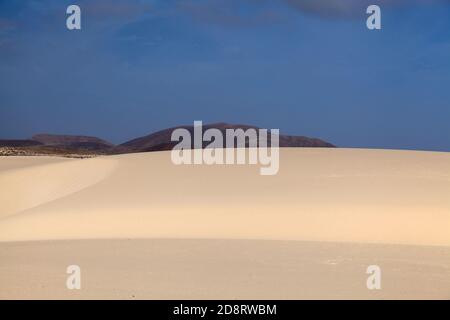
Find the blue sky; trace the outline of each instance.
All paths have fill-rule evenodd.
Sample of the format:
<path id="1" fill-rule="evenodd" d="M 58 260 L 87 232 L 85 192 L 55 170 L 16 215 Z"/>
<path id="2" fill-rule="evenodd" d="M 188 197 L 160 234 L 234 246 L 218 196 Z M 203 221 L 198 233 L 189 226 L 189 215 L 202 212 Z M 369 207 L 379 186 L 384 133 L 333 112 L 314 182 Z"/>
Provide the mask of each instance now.
<path id="1" fill-rule="evenodd" d="M 83 0 L 75 1 L 53 0 L 0 0 L 0 138 L 26 138 L 36 133 L 82 134 L 98 136 L 117 143 L 161 129 L 181 124 L 192 124 L 194 120 L 253 124 L 267 128 L 279 128 L 282 133 L 319 137 L 343 147 L 393 148 L 450 151 L 450 0 L 444 0 L 180 0 Z M 382 7 L 382 31 L 369 31 L 366 27 L 365 7 L 372 2 Z M 66 9 L 69 4 L 78 4 L 82 11 L 82 31 L 66 30 Z"/>

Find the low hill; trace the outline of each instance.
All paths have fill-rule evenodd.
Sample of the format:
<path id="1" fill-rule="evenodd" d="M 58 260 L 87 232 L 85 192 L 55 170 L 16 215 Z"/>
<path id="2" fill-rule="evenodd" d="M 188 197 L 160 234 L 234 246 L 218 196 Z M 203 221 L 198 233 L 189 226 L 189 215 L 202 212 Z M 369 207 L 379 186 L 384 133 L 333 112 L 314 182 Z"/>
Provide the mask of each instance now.
<path id="1" fill-rule="evenodd" d="M 170 150 L 178 143 L 171 141 L 171 135 L 174 130 L 179 128 L 183 128 L 189 131 L 193 137 L 194 127 L 192 126 L 182 126 L 166 129 L 141 137 L 129 141 L 119 145 L 112 149 L 112 153 L 129 153 L 140 152 L 157 151 Z M 335 147 L 334 145 L 320 139 L 301 136 L 280 135 L 279 140 L 279 147 Z M 225 138 L 225 129 L 241 129 L 245 130 L 250 129 L 261 129 L 257 127 L 249 125 L 236 125 L 225 123 L 213 123 L 215 124 L 203 125 L 203 131 L 213 128 L 220 130 Z M 205 147 L 208 143 L 204 143 L 203 147 Z"/>
<path id="2" fill-rule="evenodd" d="M 11 148 L 18 147 L 26 147 L 37 146 L 42 145 L 42 143 L 34 140 L 17 140 L 19 139 L 12 140 L 0 139 L 0 147 L 13 147 Z"/>
<path id="3" fill-rule="evenodd" d="M 193 125 L 188 126 L 179 126 L 158 131 L 142 137 L 137 138 L 116 146 L 105 140 L 95 137 L 90 136 L 70 135 L 38 134 L 27 140 L 0 140 L 0 155 L 53 155 L 69 157 L 82 157 L 111 154 L 120 154 L 171 150 L 178 142 L 171 141 L 172 132 L 176 129 L 183 128 L 189 131 L 193 137 L 194 129 Z M 279 135 L 279 147 L 335 147 L 334 145 L 320 139 L 301 136 Z M 254 129 L 256 130 L 261 129 L 255 126 L 248 125 L 221 123 L 203 125 L 203 132 L 208 129 L 213 128 L 217 129 L 222 133 L 225 138 L 226 129 Z M 207 146 L 209 142 L 203 144 L 203 148 Z M 270 145 L 270 133 L 268 136 Z"/>
<path id="4" fill-rule="evenodd" d="M 87 136 L 69 135 L 42 134 L 37 134 L 32 137 L 32 140 L 37 141 L 45 145 L 74 146 L 86 144 L 84 145 L 102 145 L 106 147 L 111 147 L 114 145 L 106 141 L 96 137 Z"/>

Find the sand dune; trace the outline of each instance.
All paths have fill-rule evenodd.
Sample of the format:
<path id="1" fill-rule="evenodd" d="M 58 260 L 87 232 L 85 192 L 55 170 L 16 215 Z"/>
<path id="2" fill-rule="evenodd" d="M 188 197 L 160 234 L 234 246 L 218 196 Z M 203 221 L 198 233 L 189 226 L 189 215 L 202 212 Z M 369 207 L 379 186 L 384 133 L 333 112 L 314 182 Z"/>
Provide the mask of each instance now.
<path id="1" fill-rule="evenodd" d="M 17 161 L 19 168 L 10 168 L 0 172 L 0 184 L 1 188 L 0 199 L 1 206 L 0 219 L 23 211 L 61 198 L 78 191 L 82 190 L 95 183 L 103 179 L 112 171 L 115 164 L 115 160 L 105 159 L 73 160 L 58 161 L 56 162 L 50 157 L 47 164 L 35 158 L 30 160 L 30 164 L 24 165 L 22 161 Z"/>
<path id="2" fill-rule="evenodd" d="M 450 153 L 345 149 L 286 149 L 280 150 L 280 172 L 274 176 L 259 176 L 259 166 L 174 166 L 168 152 L 145 153 L 103 157 L 81 160 L 56 160 L 52 158 L 0 158 L 0 281 L 0 297 L 82 297 L 169 298 L 205 298 L 207 293 L 216 298 L 340 298 L 449 298 L 450 216 Z M 139 261 L 150 268 L 151 261 L 159 261 L 153 272 L 161 280 L 173 275 L 184 291 L 177 291 L 172 282 L 160 282 L 150 290 L 152 277 L 138 285 L 134 294 L 127 286 L 136 281 L 133 276 L 122 278 L 114 291 L 100 280 L 91 290 L 71 296 L 47 273 L 70 260 L 70 251 L 73 258 L 98 271 L 101 266 L 115 262 L 125 270 L 133 271 Z M 354 280 L 365 277 L 364 266 L 375 262 L 383 263 L 388 270 L 388 277 L 400 286 L 377 294 L 369 293 Z M 243 283 L 232 289 L 220 280 L 222 270 L 214 263 L 208 276 L 201 268 L 211 257 L 222 264 L 225 260 Z M 36 277 L 31 279 L 37 285 L 25 293 L 20 290 L 24 285 L 23 270 L 34 267 Z M 277 280 L 288 282 L 288 278 L 303 285 L 304 290 L 296 291 L 296 285 L 285 290 L 276 286 Z M 333 275 L 347 278 L 347 287 L 340 287 L 340 280 L 336 279 L 327 285 L 320 285 L 321 277 L 332 279 Z M 206 276 L 201 286 L 183 278 Z M 337 261 L 341 269 L 331 266 L 320 268 L 323 261 Z M 310 258 L 292 261 L 292 255 L 303 255 L 307 252 Z M 101 253 L 103 259 L 92 261 L 88 257 Z M 63 292 L 54 295 L 39 287 L 39 283 L 53 292 Z M 424 283 L 439 283 L 422 290 Z M 185 258 L 179 261 L 171 254 L 180 254 Z M 254 270 L 255 279 L 248 273 L 246 268 Z M 143 251 L 148 254 L 142 262 L 140 256 Z M 36 266 L 30 256 L 42 262 Z M 129 241 L 136 245 L 131 251 Z M 255 284 L 248 288 L 246 281 Z M 155 251 L 155 246 L 166 252 Z"/>
<path id="3" fill-rule="evenodd" d="M 134 154 L 64 162 L 0 172 L 2 213 L 0 223 L 0 241 L 103 238 L 200 238 L 329 241 L 348 241 L 421 245 L 450 245 L 450 155 L 446 153 L 328 149 L 282 149 L 279 175 L 259 176 L 257 166 L 176 166 L 171 163 L 169 152 Z"/>

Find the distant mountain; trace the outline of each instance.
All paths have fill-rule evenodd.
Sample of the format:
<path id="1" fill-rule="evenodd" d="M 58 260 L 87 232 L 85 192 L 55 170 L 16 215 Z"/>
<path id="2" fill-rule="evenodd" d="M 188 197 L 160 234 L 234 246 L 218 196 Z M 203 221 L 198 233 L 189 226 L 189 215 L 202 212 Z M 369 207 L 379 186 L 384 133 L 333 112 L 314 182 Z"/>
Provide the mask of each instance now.
<path id="1" fill-rule="evenodd" d="M 179 142 L 171 142 L 171 135 L 174 130 L 180 128 L 187 129 L 193 137 L 194 127 L 192 126 L 180 126 L 162 130 L 149 135 L 134 139 L 119 145 L 112 149 L 112 153 L 129 153 L 142 152 L 157 151 L 170 150 Z M 334 145 L 325 141 L 316 138 L 312 138 L 301 136 L 280 135 L 279 140 L 279 147 L 335 147 Z M 224 123 L 213 123 L 215 124 L 203 125 L 203 131 L 211 128 L 215 128 L 221 131 L 225 138 L 225 129 L 241 129 L 246 130 L 251 128 L 258 130 L 258 127 L 247 125 L 236 125 Z M 203 147 L 204 147 L 210 143 L 204 143 Z"/>
<path id="2" fill-rule="evenodd" d="M 34 140 L 1 140 L 0 138 L 0 147 L 28 147 L 42 145 L 42 143 Z"/>
<path id="3" fill-rule="evenodd" d="M 91 156 L 103 154 L 109 154 L 114 145 L 104 140 L 95 137 L 63 135 L 41 134 L 33 136 L 31 139 L 23 140 L 0 140 L 0 146 L 1 150 L 0 155 L 48 155 L 73 156 Z"/>
<path id="4" fill-rule="evenodd" d="M 191 124 L 190 126 L 182 126 L 161 130 L 145 136 L 137 138 L 116 146 L 105 140 L 96 137 L 72 135 L 38 134 L 27 140 L 0 140 L 0 155 L 55 155 L 72 157 L 77 156 L 89 156 L 113 154 L 119 154 L 171 150 L 179 142 L 172 142 L 171 137 L 173 130 L 180 128 L 187 129 L 193 137 L 194 128 Z M 335 147 L 334 145 L 320 139 L 300 136 L 279 135 L 279 147 Z M 225 138 L 226 129 L 253 129 L 258 130 L 258 127 L 247 125 L 236 125 L 224 123 L 215 123 L 203 125 L 203 132 L 208 129 L 213 128 L 220 130 Z M 205 142 L 202 147 L 206 147 L 210 142 Z M 269 142 L 270 145 L 270 134 L 268 134 Z"/>
<path id="5" fill-rule="evenodd" d="M 88 136 L 68 135 L 43 134 L 37 134 L 32 137 L 32 140 L 37 141 L 45 145 L 73 146 L 76 145 L 101 145 L 107 147 L 112 147 L 112 144 L 102 139 L 95 137 Z"/>

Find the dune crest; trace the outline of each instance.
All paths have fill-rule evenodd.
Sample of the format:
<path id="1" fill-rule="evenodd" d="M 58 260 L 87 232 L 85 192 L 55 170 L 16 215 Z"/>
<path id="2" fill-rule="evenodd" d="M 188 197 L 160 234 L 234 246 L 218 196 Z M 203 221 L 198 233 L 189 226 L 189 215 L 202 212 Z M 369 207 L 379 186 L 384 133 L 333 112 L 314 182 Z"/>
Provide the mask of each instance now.
<path id="1" fill-rule="evenodd" d="M 28 166 L 22 167 L 23 162 L 18 161 L 18 168 L 14 169 L 9 166 L 4 171 L 0 171 L 0 207 L 0 219 L 16 214 L 20 212 L 66 196 L 73 193 L 84 189 L 100 181 L 105 178 L 112 172 L 116 165 L 116 161 L 112 159 L 95 158 L 97 159 L 79 160 L 74 160 L 62 159 L 58 162 L 48 161 L 48 165 L 43 161 L 36 161 Z M 33 162 L 32 158 L 29 162 Z"/>

